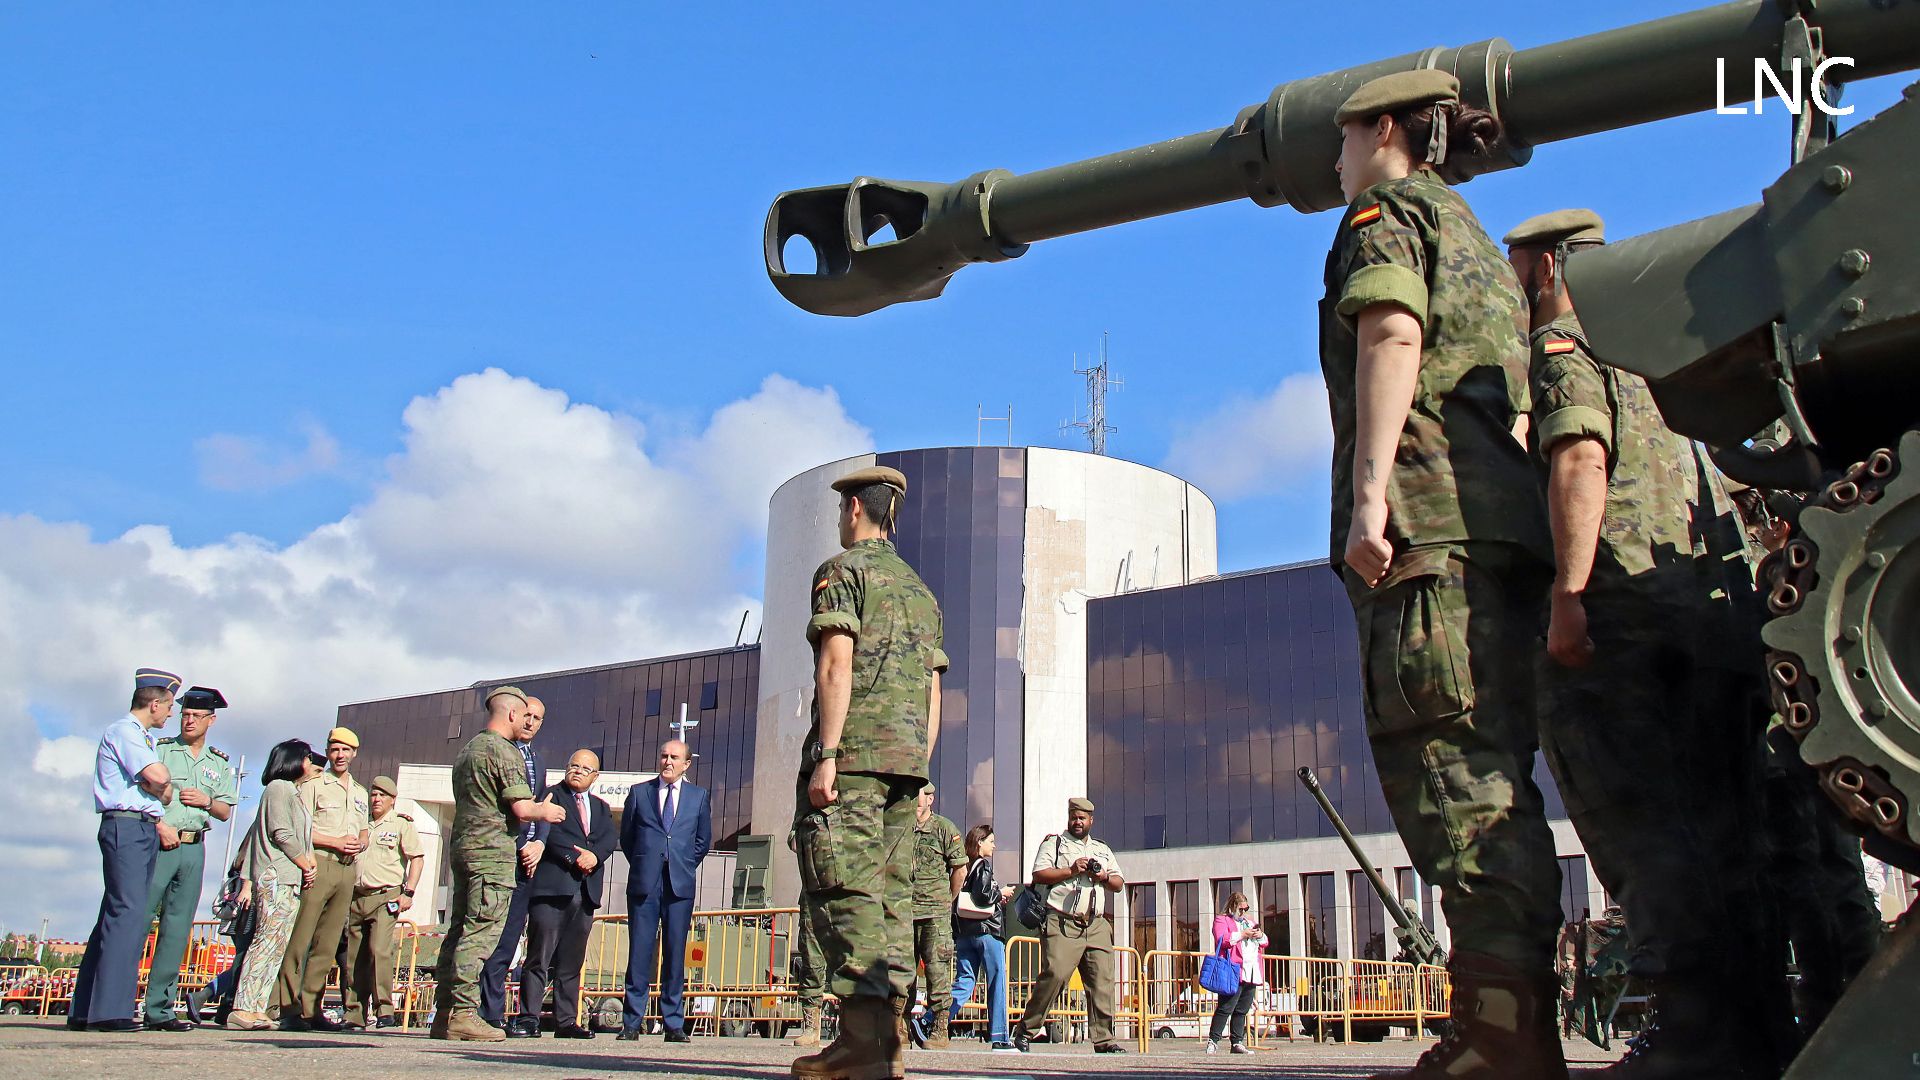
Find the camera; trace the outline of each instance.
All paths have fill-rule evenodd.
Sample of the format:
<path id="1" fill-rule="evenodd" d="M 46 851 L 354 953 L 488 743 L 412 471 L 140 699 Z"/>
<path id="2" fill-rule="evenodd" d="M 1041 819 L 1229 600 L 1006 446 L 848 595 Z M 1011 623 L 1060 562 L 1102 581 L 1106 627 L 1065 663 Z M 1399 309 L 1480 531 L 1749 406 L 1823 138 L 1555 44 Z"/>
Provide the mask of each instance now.
<path id="1" fill-rule="evenodd" d="M 1091 876 L 1099 876 L 1103 871 L 1103 864 L 1096 859 L 1088 858 L 1085 873 Z"/>

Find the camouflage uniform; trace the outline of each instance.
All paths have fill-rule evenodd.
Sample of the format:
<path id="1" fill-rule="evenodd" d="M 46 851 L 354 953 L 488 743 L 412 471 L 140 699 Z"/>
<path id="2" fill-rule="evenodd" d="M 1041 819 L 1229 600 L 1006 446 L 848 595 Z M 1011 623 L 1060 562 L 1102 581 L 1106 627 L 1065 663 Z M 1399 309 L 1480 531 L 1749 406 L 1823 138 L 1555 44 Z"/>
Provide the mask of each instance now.
<path id="1" fill-rule="evenodd" d="M 932 674 L 946 668 L 938 603 L 921 580 L 885 539 L 862 540 L 820 566 L 814 575 L 808 639 L 817 646 L 821 633 L 840 630 L 854 635 L 851 698 L 839 745 L 835 802 L 817 811 L 806 794 L 819 749 L 818 700 L 796 786 L 796 831 L 804 916 L 809 918 L 824 963 L 826 986 L 844 1003 L 852 997 L 902 998 L 910 992 L 913 973 L 911 910 L 912 849 L 904 843 L 914 822 L 914 800 L 928 779 L 928 716 Z"/>
<path id="2" fill-rule="evenodd" d="M 1582 597 L 1595 650 L 1591 665 L 1577 670 L 1542 661 L 1543 737 L 1548 762 L 1598 877 L 1623 908 L 1633 945 L 1630 973 L 1643 979 L 1720 970 L 1736 952 L 1751 954 L 1759 940 L 1729 934 L 1746 919 L 1737 905 L 1765 906 L 1758 894 L 1759 837 L 1749 826 L 1759 816 L 1760 742 L 1753 716 L 1761 681 L 1757 612 L 1738 524 L 1718 477 L 1689 441 L 1667 429 L 1642 378 L 1594 361 L 1575 316 L 1567 314 L 1533 335 L 1534 439 L 1544 462 L 1555 443 L 1568 438 L 1596 438 L 1607 452 L 1607 497 L 1591 578 Z M 1698 887 L 1703 874 L 1717 887 Z"/>
<path id="3" fill-rule="evenodd" d="M 1769 734 L 1765 789 L 1769 876 L 1777 898 L 1782 927 L 1801 977 L 1793 990 L 1803 1035 L 1810 1036 L 1832 1009 L 1843 991 L 1871 958 L 1883 934 L 1883 924 L 1865 881 L 1859 840 L 1843 826 L 1840 811 L 1819 788 L 1816 772 L 1801 758 L 1790 735 L 1778 725 Z"/>
<path id="4" fill-rule="evenodd" d="M 948 819 L 935 812 L 923 823 L 915 822 L 912 881 L 914 950 L 917 962 L 926 969 L 927 1017 L 947 1017 L 951 1009 L 955 954 L 952 926 L 953 908 L 952 871 L 968 864 L 958 828 Z"/>
<path id="5" fill-rule="evenodd" d="M 1358 626 L 1368 732 L 1388 808 L 1422 878 L 1437 883 L 1456 945 L 1549 979 L 1560 916 L 1555 850 L 1531 767 L 1537 742 L 1534 689 L 1527 665 L 1514 660 L 1533 654 L 1551 571 L 1545 512 L 1531 466 L 1510 430 L 1526 409 L 1525 309 L 1513 272 L 1459 195 L 1424 169 L 1364 191 L 1344 215 L 1326 266 L 1326 295 L 1321 304 L 1321 357 L 1333 419 L 1332 557 L 1347 586 Z M 1354 317 L 1378 302 L 1399 305 L 1421 320 L 1423 348 L 1415 393 L 1387 479 L 1388 538 L 1395 552 L 1385 580 L 1371 589 L 1343 563 L 1351 512 L 1358 348 Z"/>
<path id="6" fill-rule="evenodd" d="M 452 892 L 436 973 L 436 1007 L 442 1021 L 451 1010 L 478 1010 L 480 969 L 499 941 L 515 885 L 516 854 L 513 839 L 518 824 L 508 808 L 515 802 L 532 799 L 523 757 L 513 743 L 488 729 L 475 736 L 460 753 L 451 771 L 455 813 L 448 841 L 451 854 Z"/>
<path id="7" fill-rule="evenodd" d="M 1720 1011 L 1724 1022 L 1703 1025 L 1729 1033 L 1734 1023 L 1783 1012 L 1787 1002 L 1770 899 L 1760 891 L 1765 839 L 1752 825 L 1762 817 L 1761 667 L 1760 620 L 1742 529 L 1718 474 L 1695 445 L 1667 428 L 1642 378 L 1595 362 L 1575 316 L 1569 312 L 1533 334 L 1531 379 L 1536 421 L 1533 438 L 1544 465 L 1555 444 L 1568 438 L 1596 438 L 1607 452 L 1607 492 L 1592 572 L 1582 597 L 1595 653 L 1588 667 L 1573 670 L 1541 656 L 1542 740 L 1549 765 L 1598 877 L 1622 908 L 1630 941 L 1627 974 L 1658 990 L 1661 1008 L 1678 1018 L 1698 1002 Z"/>

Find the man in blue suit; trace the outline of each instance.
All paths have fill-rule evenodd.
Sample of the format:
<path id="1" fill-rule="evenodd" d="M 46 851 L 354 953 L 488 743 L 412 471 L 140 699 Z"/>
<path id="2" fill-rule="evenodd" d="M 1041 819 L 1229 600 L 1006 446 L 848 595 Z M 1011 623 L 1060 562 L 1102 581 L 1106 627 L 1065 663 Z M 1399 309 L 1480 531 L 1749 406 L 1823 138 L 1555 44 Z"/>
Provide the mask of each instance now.
<path id="1" fill-rule="evenodd" d="M 628 862 L 629 950 L 621 1041 L 636 1040 L 646 1016 L 657 945 L 664 946 L 660 984 L 661 1010 L 666 1042 L 688 1042 L 682 1003 L 686 946 L 694 903 L 696 871 L 711 844 L 711 821 L 708 791 L 684 779 L 690 756 L 688 745 L 676 738 L 661 746 L 657 778 L 629 789 L 621 825 L 621 848 Z"/>

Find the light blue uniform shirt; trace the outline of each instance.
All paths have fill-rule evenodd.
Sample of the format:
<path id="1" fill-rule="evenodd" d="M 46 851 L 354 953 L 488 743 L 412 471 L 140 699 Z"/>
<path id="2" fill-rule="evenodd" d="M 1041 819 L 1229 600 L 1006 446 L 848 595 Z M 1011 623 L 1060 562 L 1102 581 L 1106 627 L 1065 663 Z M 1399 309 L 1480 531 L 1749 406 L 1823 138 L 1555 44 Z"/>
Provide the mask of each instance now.
<path id="1" fill-rule="evenodd" d="M 161 802 L 138 786 L 138 777 L 143 770 L 158 762 L 155 739 L 152 732 L 130 713 L 111 724 L 103 735 L 97 751 L 93 791 L 97 812 L 118 811 L 134 811 L 158 820 L 164 811 Z"/>

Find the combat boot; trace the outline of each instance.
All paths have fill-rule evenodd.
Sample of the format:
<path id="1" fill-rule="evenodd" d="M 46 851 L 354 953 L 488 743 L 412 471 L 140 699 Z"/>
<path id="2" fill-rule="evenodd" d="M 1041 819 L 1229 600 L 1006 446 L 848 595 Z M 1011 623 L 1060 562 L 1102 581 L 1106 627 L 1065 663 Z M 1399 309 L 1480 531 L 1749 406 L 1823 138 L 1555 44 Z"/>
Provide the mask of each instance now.
<path id="1" fill-rule="evenodd" d="M 1532 978 L 1502 961 L 1486 955 L 1456 950 L 1448 962 L 1452 988 L 1449 1030 L 1441 1040 L 1425 1052 L 1410 1070 L 1375 1074 L 1372 1080 L 1569 1080 L 1556 1025 L 1558 986 L 1548 971 Z"/>
<path id="2" fill-rule="evenodd" d="M 1723 986 L 1717 996 L 1707 984 L 1660 980 L 1654 984 L 1649 1021 L 1632 1041 L 1627 1055 L 1598 1074 L 1608 1080 L 1740 1080 L 1766 1074 L 1745 1068 L 1742 1057 L 1751 1057 L 1739 1044 L 1730 1010 L 1723 1005 L 1728 990 Z"/>
<path id="3" fill-rule="evenodd" d="M 925 1048 L 932 1050 L 944 1050 L 949 1048 L 950 1042 L 949 1036 L 950 1014 L 944 1011 L 940 1011 L 930 1019 L 927 1036 L 925 1042 Z"/>
<path id="4" fill-rule="evenodd" d="M 818 1047 L 821 1042 L 820 1034 L 822 1011 L 820 1006 L 803 1006 L 799 1030 L 792 1041 L 792 1045 L 799 1047 Z"/>
<path id="5" fill-rule="evenodd" d="M 473 1009 L 453 1010 L 440 1038 L 452 1041 L 470 1041 L 483 1042 L 504 1041 L 506 1036 L 503 1030 L 485 1022 Z"/>
<path id="6" fill-rule="evenodd" d="M 795 1059 L 790 1067 L 791 1076 L 819 1080 L 902 1080 L 906 1074 L 900 1038 L 887 1002 L 873 997 L 852 997 L 841 1000 L 839 1014 L 839 1033 L 834 1042 L 821 1052 Z"/>

